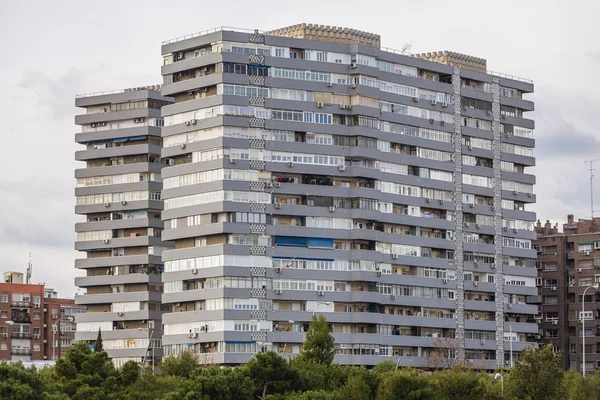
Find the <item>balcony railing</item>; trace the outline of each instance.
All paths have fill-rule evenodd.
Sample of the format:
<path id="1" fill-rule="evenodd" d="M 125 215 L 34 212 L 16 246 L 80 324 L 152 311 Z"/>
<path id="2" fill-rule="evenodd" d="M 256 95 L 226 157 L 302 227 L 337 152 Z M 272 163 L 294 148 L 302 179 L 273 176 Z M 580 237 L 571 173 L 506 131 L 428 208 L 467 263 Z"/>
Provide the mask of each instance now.
<path id="1" fill-rule="evenodd" d="M 23 333 L 21 332 L 17 333 L 13 332 L 12 334 L 11 332 L 11 338 L 14 339 L 31 339 L 31 334 L 29 333 Z"/>
<path id="2" fill-rule="evenodd" d="M 30 355 L 31 353 L 31 349 L 29 348 L 12 348 L 11 350 L 11 354 L 14 355 Z"/>
<path id="3" fill-rule="evenodd" d="M 16 323 L 31 323 L 31 320 L 29 315 L 25 316 L 17 315 L 19 316 L 12 316 L 11 320 Z"/>
<path id="4" fill-rule="evenodd" d="M 12 307 L 17 308 L 29 308 L 31 307 L 31 303 L 28 301 L 12 301 L 11 304 Z"/>

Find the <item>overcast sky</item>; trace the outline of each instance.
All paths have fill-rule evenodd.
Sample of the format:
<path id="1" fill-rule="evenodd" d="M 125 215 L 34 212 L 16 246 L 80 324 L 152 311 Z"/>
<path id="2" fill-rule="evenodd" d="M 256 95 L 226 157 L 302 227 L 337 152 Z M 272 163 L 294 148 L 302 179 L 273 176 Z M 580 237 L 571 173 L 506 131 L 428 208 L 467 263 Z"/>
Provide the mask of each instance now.
<path id="1" fill-rule="evenodd" d="M 303 22 L 349 27 L 380 34 L 383 46 L 398 49 L 410 42 L 412 52 L 451 50 L 487 59 L 489 69 L 534 80 L 536 93 L 527 97 L 536 102 L 536 112 L 526 115 L 536 120 L 537 167 L 526 172 L 536 174 L 538 202 L 534 209 L 540 219 L 563 223 L 568 212 L 589 219 L 589 179 L 584 159 L 600 158 L 600 138 L 597 132 L 600 104 L 600 51 L 598 15 L 600 3 L 593 0 L 448 1 L 444 0 L 408 1 L 305 0 L 298 3 L 279 0 L 159 1 L 19 1 L 1 0 L 0 5 L 0 48 L 3 61 L 0 65 L 3 93 L 0 102 L 4 117 L 2 127 L 4 171 L 0 176 L 0 272 L 11 270 L 25 271 L 29 251 L 33 253 L 33 282 L 44 282 L 65 297 L 72 297 L 75 292 L 73 278 L 83 273 L 74 269 L 74 223 L 83 219 L 74 215 L 74 169 L 84 167 L 74 161 L 74 152 L 80 147 L 73 141 L 76 132 L 74 98 L 76 94 L 160 83 L 160 47 L 163 40 L 219 26 L 267 30 Z M 600 212 L 600 190 L 596 190 L 598 208 Z M 598 188 L 600 184 L 600 161 L 598 165 Z"/>

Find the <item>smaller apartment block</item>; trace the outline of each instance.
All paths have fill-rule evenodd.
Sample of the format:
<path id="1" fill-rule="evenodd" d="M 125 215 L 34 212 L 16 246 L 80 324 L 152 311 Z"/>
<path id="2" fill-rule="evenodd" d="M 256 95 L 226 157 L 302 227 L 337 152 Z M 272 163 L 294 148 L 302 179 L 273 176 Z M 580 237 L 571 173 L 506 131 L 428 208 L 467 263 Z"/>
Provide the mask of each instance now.
<path id="1" fill-rule="evenodd" d="M 85 146 L 84 150 L 78 151 L 75 156 L 78 161 L 85 163 L 85 167 L 74 171 L 77 179 L 75 212 L 85 218 L 76 225 L 77 239 L 74 247 L 84 255 L 74 264 L 85 272 L 85 276 L 76 279 L 76 285 L 88 291 L 85 295 L 77 296 L 76 302 L 87 306 L 87 313 L 77 317 L 77 339 L 92 343 L 100 330 L 104 341 L 104 348 L 117 367 L 128 361 L 149 361 L 150 354 L 156 362 L 161 356 L 161 314 L 162 270 L 161 255 L 164 245 L 160 237 L 162 230 L 161 212 L 163 207 L 160 194 L 162 188 L 160 154 L 162 144 L 160 108 L 171 101 L 152 87 L 121 90 L 109 93 L 77 96 L 76 105 L 86 110 L 75 118 L 77 124 L 81 126 L 81 132 L 75 135 L 76 142 Z"/>
<path id="2" fill-rule="evenodd" d="M 573 215 L 569 215 L 567 223 L 563 225 L 563 232 L 559 232 L 557 225 L 553 227 L 548 221 L 543 227 L 539 221 L 536 227 L 537 239 L 534 243 L 540 260 L 538 284 L 541 296 L 531 296 L 528 302 L 540 304 L 540 314 L 535 318 L 539 328 L 537 338 L 546 343 L 551 343 L 556 351 L 563 351 L 565 369 L 583 370 L 582 343 L 585 334 L 585 366 L 586 372 L 596 371 L 600 366 L 600 344 L 598 340 L 600 333 L 600 292 L 595 292 L 593 288 L 588 289 L 585 296 L 585 313 L 582 312 L 582 301 L 584 290 L 600 280 L 600 218 L 574 221 Z M 585 329 L 583 329 L 582 320 L 585 320 Z"/>
<path id="3" fill-rule="evenodd" d="M 42 284 L 23 284 L 23 273 L 11 272 L 6 272 L 2 283 L 0 283 L 0 361 L 7 361 L 52 360 L 64 355 L 72 343 L 75 331 L 74 316 L 85 311 L 85 307 L 75 305 L 73 299 L 66 299 L 58 298 L 57 293 L 51 289 L 46 289 Z"/>

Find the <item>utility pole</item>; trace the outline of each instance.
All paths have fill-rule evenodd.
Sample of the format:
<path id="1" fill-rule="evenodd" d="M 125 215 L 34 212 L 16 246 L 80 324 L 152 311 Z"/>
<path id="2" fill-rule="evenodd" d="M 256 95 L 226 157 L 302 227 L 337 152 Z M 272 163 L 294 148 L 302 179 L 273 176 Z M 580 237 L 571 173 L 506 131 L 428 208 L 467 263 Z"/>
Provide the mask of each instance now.
<path id="1" fill-rule="evenodd" d="M 589 164 L 590 182 L 590 201 L 591 215 L 591 219 L 595 218 L 594 217 L 594 205 L 593 184 L 593 177 L 594 179 L 593 170 L 594 172 L 593 163 L 599 161 L 600 161 L 600 158 L 596 159 L 590 160 L 585 160 L 585 164 Z"/>

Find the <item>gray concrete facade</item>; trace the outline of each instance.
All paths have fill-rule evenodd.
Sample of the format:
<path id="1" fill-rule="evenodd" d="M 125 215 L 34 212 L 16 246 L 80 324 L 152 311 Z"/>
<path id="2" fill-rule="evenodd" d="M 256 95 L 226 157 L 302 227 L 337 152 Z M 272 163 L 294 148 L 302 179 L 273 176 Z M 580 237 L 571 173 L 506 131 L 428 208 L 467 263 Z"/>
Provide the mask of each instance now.
<path id="1" fill-rule="evenodd" d="M 405 365 L 432 367 L 439 348 L 453 346 L 452 355 L 459 361 L 487 368 L 505 367 L 506 340 L 512 340 L 516 359 L 536 326 L 525 322 L 538 308 L 525 304 L 525 296 L 535 294 L 535 251 L 531 249 L 535 213 L 526 210 L 534 200 L 535 177 L 526 169 L 536 164 L 532 154 L 534 121 L 523 117 L 535 106 L 522 96 L 533 91 L 533 83 L 436 63 L 364 45 L 299 39 L 225 30 L 163 44 L 163 94 L 174 97 L 174 103 L 161 109 L 164 120 L 162 157 L 168 166 L 162 170 L 165 229 L 161 237 L 176 244 L 161 254 L 165 265 L 163 302 L 169 310 L 163 317 L 165 355 L 191 351 L 222 365 L 244 362 L 255 352 L 270 348 L 287 357 L 299 352 L 313 312 L 326 316 L 338 346 L 337 362 L 371 366 L 388 358 Z"/>
<path id="2" fill-rule="evenodd" d="M 75 267 L 81 269 L 86 275 L 76 278 L 75 284 L 86 293 L 76 296 L 76 304 L 86 304 L 87 312 L 76 316 L 77 327 L 76 340 L 92 344 L 101 330 L 105 349 L 117 367 L 130 360 L 141 362 L 158 362 L 162 356 L 162 283 L 161 276 L 162 268 L 161 251 L 171 245 L 159 238 L 164 225 L 161 219 L 163 203 L 160 199 L 162 166 L 160 159 L 162 118 L 160 108 L 172 101 L 162 96 L 154 87 L 130 89 L 107 94 L 85 95 L 76 97 L 76 105 L 85 110 L 85 114 L 75 116 L 75 121 L 82 129 L 74 135 L 76 142 L 86 147 L 76 153 L 75 159 L 86 163 L 83 168 L 75 170 L 76 186 L 76 214 L 86 217 L 74 226 L 78 236 L 74 246 L 83 256 L 75 261 Z"/>

